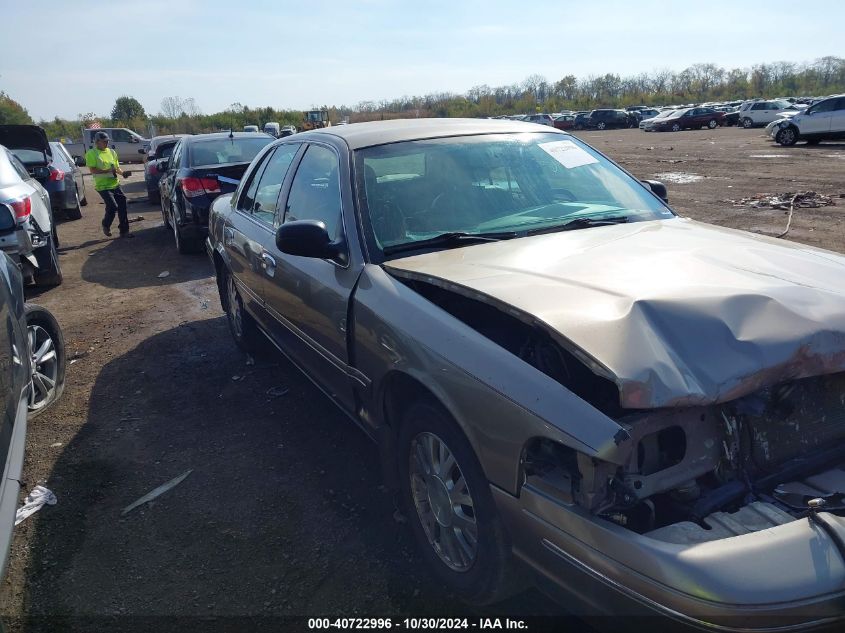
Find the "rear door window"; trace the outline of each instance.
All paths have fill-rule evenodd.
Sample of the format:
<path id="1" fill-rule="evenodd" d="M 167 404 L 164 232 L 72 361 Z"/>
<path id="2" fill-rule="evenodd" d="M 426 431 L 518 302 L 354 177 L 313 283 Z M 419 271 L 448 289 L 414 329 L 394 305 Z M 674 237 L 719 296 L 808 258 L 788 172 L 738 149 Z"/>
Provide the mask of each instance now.
<path id="1" fill-rule="evenodd" d="M 112 141 L 117 142 L 131 142 L 133 136 L 126 130 L 121 129 L 117 129 L 112 131 Z"/>

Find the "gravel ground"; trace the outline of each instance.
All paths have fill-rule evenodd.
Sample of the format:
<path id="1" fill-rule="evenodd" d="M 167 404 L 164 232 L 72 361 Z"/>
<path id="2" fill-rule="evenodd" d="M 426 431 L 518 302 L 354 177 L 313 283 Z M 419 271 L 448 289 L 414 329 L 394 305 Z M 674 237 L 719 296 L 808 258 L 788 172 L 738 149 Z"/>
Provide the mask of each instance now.
<path id="1" fill-rule="evenodd" d="M 209 630 L 210 623 L 238 622 L 236 630 L 254 630 L 262 622 L 282 631 L 280 616 L 521 616 L 564 612 L 536 589 L 491 608 L 469 608 L 433 582 L 416 553 L 408 526 L 397 518 L 392 497 L 381 490 L 376 447 L 288 362 L 271 352 L 250 364 L 231 342 L 206 256 L 178 256 L 156 206 L 147 203 L 140 169 L 124 186 L 132 201 L 129 208 L 135 240 L 106 239 L 98 230 L 103 207 L 90 182 L 82 220 L 59 225 L 64 285 L 30 298 L 52 309 L 63 327 L 70 358 L 65 395 L 55 408 L 30 424 L 24 478 L 25 492 L 40 482 L 54 491 L 59 501 L 17 527 L 7 574 L 0 591 L 0 611 L 10 630 L 165 630 L 165 620 L 140 620 L 139 616 L 183 617 L 175 630 Z M 777 235 L 787 224 L 784 210 L 737 208 L 727 201 L 757 194 L 812 190 L 834 197 L 835 206 L 796 210 L 789 239 L 842 252 L 845 248 L 845 143 L 779 148 L 756 131 L 733 128 L 660 134 L 631 130 L 578 133 L 639 178 L 664 178 L 673 207 L 681 214 L 707 222 Z M 122 517 L 121 510 L 143 494 L 189 470 L 187 478 L 170 492 Z"/>

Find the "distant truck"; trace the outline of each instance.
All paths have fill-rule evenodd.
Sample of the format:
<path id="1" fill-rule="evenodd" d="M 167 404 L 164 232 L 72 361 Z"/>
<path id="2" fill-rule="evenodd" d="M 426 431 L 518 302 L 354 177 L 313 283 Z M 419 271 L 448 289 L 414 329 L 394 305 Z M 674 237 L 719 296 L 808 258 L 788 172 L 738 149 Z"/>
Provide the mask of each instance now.
<path id="1" fill-rule="evenodd" d="M 331 123 L 328 116 L 328 111 L 324 110 L 313 110 L 305 112 L 303 127 L 303 130 L 310 130 L 330 127 Z"/>
<path id="2" fill-rule="evenodd" d="M 245 125 L 243 128 L 243 132 L 259 132 L 259 127 L 256 125 Z"/>
<path id="3" fill-rule="evenodd" d="M 264 124 L 263 131 L 267 134 L 271 135 L 275 138 L 279 138 L 281 135 L 281 130 L 279 122 L 268 122 Z"/>
<path id="4" fill-rule="evenodd" d="M 86 151 L 94 147 L 94 137 L 97 132 L 106 132 L 110 138 L 109 146 L 116 151 L 121 162 L 141 162 L 145 154 L 139 150 L 149 148 L 150 141 L 132 130 L 125 128 L 102 128 L 100 129 L 83 129 L 81 142 L 64 143 L 65 147 L 74 159 L 83 159 Z"/>

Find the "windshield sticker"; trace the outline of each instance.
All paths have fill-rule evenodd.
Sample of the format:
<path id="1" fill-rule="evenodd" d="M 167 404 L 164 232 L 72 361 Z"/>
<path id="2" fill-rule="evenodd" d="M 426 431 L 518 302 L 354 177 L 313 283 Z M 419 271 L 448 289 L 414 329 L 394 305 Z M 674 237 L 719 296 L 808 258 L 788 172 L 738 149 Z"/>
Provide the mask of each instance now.
<path id="1" fill-rule="evenodd" d="M 565 167 L 569 169 L 598 162 L 598 160 L 572 141 L 563 140 L 539 144 L 539 147 Z"/>

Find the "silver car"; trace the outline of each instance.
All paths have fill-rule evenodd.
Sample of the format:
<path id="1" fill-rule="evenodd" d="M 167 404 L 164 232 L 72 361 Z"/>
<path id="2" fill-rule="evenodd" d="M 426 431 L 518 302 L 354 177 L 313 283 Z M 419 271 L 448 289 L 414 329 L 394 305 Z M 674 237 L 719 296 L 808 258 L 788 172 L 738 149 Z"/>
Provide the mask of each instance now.
<path id="1" fill-rule="evenodd" d="M 399 493 L 421 553 L 445 589 L 474 602 L 491 602 L 518 590 L 525 567 L 560 590 L 571 613 L 624 616 L 634 630 L 786 631 L 842 623 L 845 568 L 845 257 L 840 254 L 680 218 L 665 204 L 665 187 L 637 180 L 600 153 L 566 132 L 510 120 L 419 119 L 350 124 L 279 139 L 257 154 L 236 191 L 213 202 L 207 246 L 234 341 L 246 350 L 272 341 L 378 444 L 387 485 Z"/>

